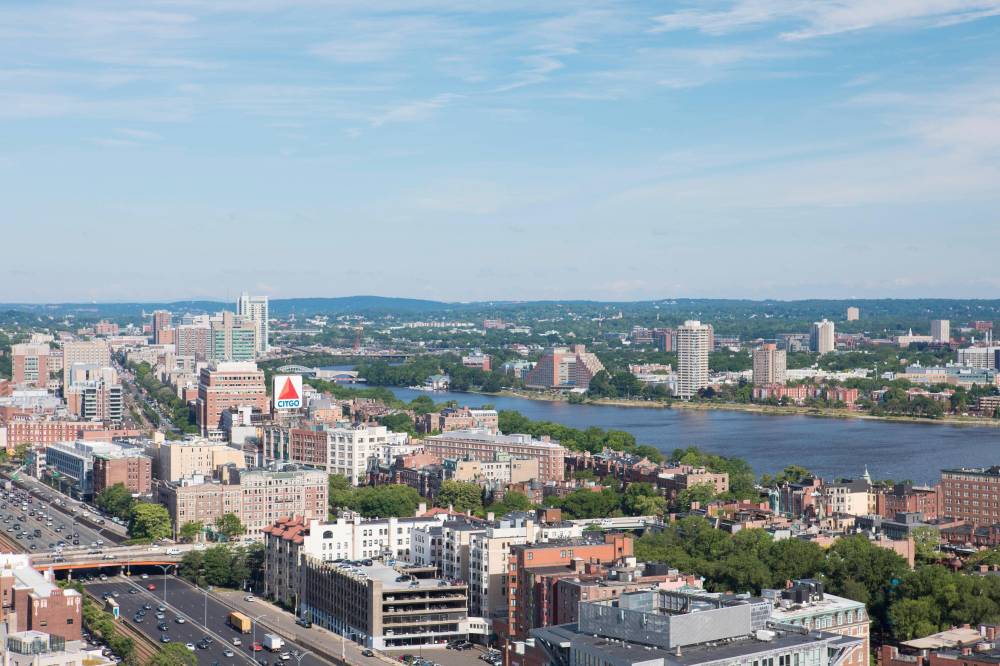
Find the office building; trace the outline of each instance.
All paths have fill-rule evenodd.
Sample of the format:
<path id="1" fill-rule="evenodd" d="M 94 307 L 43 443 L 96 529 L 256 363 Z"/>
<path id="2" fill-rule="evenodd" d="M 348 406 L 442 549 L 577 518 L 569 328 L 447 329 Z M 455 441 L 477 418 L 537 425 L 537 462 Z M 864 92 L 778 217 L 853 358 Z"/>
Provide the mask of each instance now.
<path id="1" fill-rule="evenodd" d="M 820 354 L 824 354 L 829 353 L 835 350 L 835 327 L 833 322 L 825 319 L 821 321 L 813 323 L 810 336 L 810 346 L 811 350 Z"/>
<path id="2" fill-rule="evenodd" d="M 676 396 L 685 399 L 689 399 L 696 395 L 702 389 L 709 385 L 709 372 L 708 357 L 712 347 L 714 336 L 709 326 L 696 320 L 689 320 L 677 328 L 677 343 L 678 365 Z"/>
<path id="3" fill-rule="evenodd" d="M 75 363 L 63 369 L 70 383 L 64 394 L 69 411 L 84 420 L 106 421 L 116 426 L 122 422 L 124 407 L 123 389 L 119 382 L 117 373 L 113 367 L 101 367 L 91 364 Z"/>
<path id="4" fill-rule="evenodd" d="M 256 358 L 257 352 L 256 344 L 258 329 L 255 323 L 227 311 L 222 313 L 220 317 L 212 319 L 210 323 L 210 350 L 209 359 L 218 361 L 251 362 Z"/>
<path id="5" fill-rule="evenodd" d="M 946 319 L 940 319 L 936 320 L 932 320 L 930 324 L 931 336 L 932 340 L 937 343 L 946 343 L 950 342 L 950 321 Z"/>
<path id="6" fill-rule="evenodd" d="M 224 411 L 246 407 L 255 408 L 261 412 L 269 411 L 263 372 L 252 362 L 212 362 L 209 366 L 200 370 L 197 403 L 197 423 L 203 436 L 213 432 L 220 432 L 221 424 L 221 416 Z"/>
<path id="7" fill-rule="evenodd" d="M 164 482 L 157 486 L 158 501 L 166 506 L 171 516 L 175 531 L 188 522 L 197 521 L 209 526 L 224 514 L 231 513 L 238 517 L 245 529 L 244 539 L 262 540 L 265 529 L 282 519 L 301 515 L 305 520 L 323 519 L 327 516 L 328 478 L 323 471 L 290 467 L 278 470 L 264 469 L 243 470 L 230 466 L 220 481 L 209 481 L 199 476 L 182 479 L 178 482 Z"/>
<path id="8" fill-rule="evenodd" d="M 680 590 L 649 589 L 625 593 L 615 599 L 580 603 L 578 623 L 536 629 L 531 632 L 552 666 L 575 666 L 584 664 L 624 666 L 701 666 L 724 664 L 779 666 L 843 666 L 856 663 L 855 656 L 864 651 L 864 638 L 782 624 L 771 620 L 772 602 L 766 599 L 744 596 L 718 595 Z M 510 665 L 519 666 L 527 662 L 516 656 Z"/>
<path id="9" fill-rule="evenodd" d="M 281 520 L 263 530 L 265 561 L 265 596 L 294 609 L 301 598 L 301 569 L 307 556 L 320 561 L 362 560 L 376 558 L 407 560 L 410 554 L 410 535 L 413 530 L 427 525 L 441 525 L 446 514 L 429 517 L 394 517 L 366 519 L 353 512 L 345 511 L 335 521 L 305 520 L 298 516 Z"/>
<path id="10" fill-rule="evenodd" d="M 90 499 L 95 494 L 94 485 L 94 466 L 96 457 L 117 458 L 144 457 L 144 450 L 136 447 L 126 447 L 108 442 L 79 440 L 74 442 L 61 442 L 46 447 L 45 452 L 46 468 L 45 472 L 48 477 L 62 485 L 77 498 Z M 137 481 L 137 488 L 149 483 L 142 481 Z M 136 463 L 144 466 L 149 464 Z"/>
<path id="11" fill-rule="evenodd" d="M 172 332 L 172 313 L 165 310 L 157 310 L 152 313 L 152 322 L 151 326 L 153 335 L 153 343 L 157 345 L 166 344 L 170 344 L 174 342 Z M 170 336 L 170 341 L 165 339 Z"/>
<path id="12" fill-rule="evenodd" d="M 71 372 L 64 372 L 76 363 L 104 367 L 111 366 L 111 359 L 110 348 L 106 341 L 69 341 L 62 343 L 64 378 L 63 385 L 64 393 L 70 384 Z"/>
<path id="13" fill-rule="evenodd" d="M 255 349 L 258 354 L 266 354 L 269 349 L 269 311 L 268 296 L 249 296 L 248 292 L 243 292 L 237 303 L 237 313 L 246 321 L 252 322 L 255 330 Z"/>
<path id="14" fill-rule="evenodd" d="M 958 349 L 956 353 L 957 364 L 973 368 L 986 369 L 998 369 L 997 357 L 1000 352 L 1000 346 L 978 346 L 973 347 Z"/>
<path id="15" fill-rule="evenodd" d="M 673 351 L 676 345 L 676 331 L 672 329 L 661 328 L 653 329 L 653 343 L 657 351 L 664 352 L 669 352 Z"/>
<path id="16" fill-rule="evenodd" d="M 63 589 L 56 585 L 51 569 L 41 572 L 32 567 L 28 554 L 0 553 L 0 623 L 7 624 L 8 637 L 19 632 L 39 632 L 66 641 L 80 641 L 82 624 L 82 595 L 74 589 Z"/>
<path id="17" fill-rule="evenodd" d="M 532 458 L 538 461 L 538 480 L 543 483 L 551 481 L 562 481 L 564 477 L 564 460 L 566 449 L 557 443 L 545 437 L 537 439 L 525 434 L 511 434 L 507 435 L 495 434 L 481 430 L 463 430 L 431 436 L 424 439 L 424 452 L 436 456 L 439 460 L 450 459 L 476 460 L 484 462 L 494 461 L 497 454 L 504 454 L 516 458 Z"/>
<path id="18" fill-rule="evenodd" d="M 347 636 L 368 648 L 377 649 L 406 648 L 414 652 L 423 646 L 434 647 L 450 641 L 467 639 L 470 633 L 486 634 L 485 622 L 469 619 L 467 609 L 467 587 L 464 583 L 436 578 L 434 569 L 401 565 L 392 566 L 369 560 L 359 564 L 323 562 L 314 558 L 306 558 L 303 573 L 303 592 L 300 612 L 322 627 Z"/>
<path id="19" fill-rule="evenodd" d="M 861 639 L 861 645 L 855 647 L 846 654 L 841 664 L 845 666 L 869 666 L 870 654 L 869 628 L 870 620 L 864 603 L 826 593 L 823 583 L 815 580 L 794 580 L 789 588 L 778 590 L 762 590 L 762 596 L 773 603 L 770 619 L 774 623 L 796 626 L 808 631 L 822 631 Z"/>
<path id="20" fill-rule="evenodd" d="M 149 453 L 156 456 L 157 466 L 157 478 L 166 481 L 175 482 L 187 477 L 201 476 L 211 478 L 217 476 L 220 467 L 231 465 L 243 469 L 246 465 L 244 452 L 223 442 L 212 441 L 202 438 L 181 440 L 167 440 L 155 445 Z"/>
<path id="21" fill-rule="evenodd" d="M 595 354 L 586 351 L 585 345 L 573 345 L 572 347 L 554 346 L 544 351 L 535 366 L 524 377 L 525 386 L 530 388 L 549 389 L 559 389 L 588 388 L 592 377 L 605 368 Z"/>
<path id="22" fill-rule="evenodd" d="M 15 385 L 42 389 L 46 388 L 48 379 L 48 361 L 50 350 L 48 343 L 36 344 L 22 343 L 11 346 L 12 368 L 12 380 Z"/>
<path id="23" fill-rule="evenodd" d="M 847 308 L 846 314 L 846 318 L 848 322 L 854 321 L 858 321 L 860 318 L 860 311 L 858 307 L 852 306 Z"/>
<path id="24" fill-rule="evenodd" d="M 752 360 L 752 377 L 754 385 L 759 386 L 776 384 L 781 385 L 786 382 L 786 351 L 778 349 L 776 344 L 766 343 L 753 351 Z"/>

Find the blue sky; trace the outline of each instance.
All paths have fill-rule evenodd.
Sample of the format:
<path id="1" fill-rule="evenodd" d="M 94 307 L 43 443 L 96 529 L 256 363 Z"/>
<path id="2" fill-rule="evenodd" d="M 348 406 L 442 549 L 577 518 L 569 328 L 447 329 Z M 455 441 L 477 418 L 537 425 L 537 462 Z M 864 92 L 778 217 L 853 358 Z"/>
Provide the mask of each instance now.
<path id="1" fill-rule="evenodd" d="M 33 2 L 13 0 L 0 5 L 0 248 L 0 301 L 113 300 L 233 297 L 245 288 L 276 297 L 375 294 L 444 299 L 731 297 L 996 297 L 1000 290 L 995 259 L 1000 233 L 1000 0 L 703 0 L 675 2 L 380 0 L 206 0 Z"/>

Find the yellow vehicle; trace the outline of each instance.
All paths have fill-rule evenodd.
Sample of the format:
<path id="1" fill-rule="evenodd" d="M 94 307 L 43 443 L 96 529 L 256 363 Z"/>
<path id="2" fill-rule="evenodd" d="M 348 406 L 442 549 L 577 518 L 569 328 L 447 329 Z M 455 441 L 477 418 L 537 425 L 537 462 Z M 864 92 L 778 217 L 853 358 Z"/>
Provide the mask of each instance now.
<path id="1" fill-rule="evenodd" d="M 228 619 L 230 626 L 244 634 L 251 633 L 251 619 L 247 616 L 241 613 L 233 611 L 229 614 Z"/>

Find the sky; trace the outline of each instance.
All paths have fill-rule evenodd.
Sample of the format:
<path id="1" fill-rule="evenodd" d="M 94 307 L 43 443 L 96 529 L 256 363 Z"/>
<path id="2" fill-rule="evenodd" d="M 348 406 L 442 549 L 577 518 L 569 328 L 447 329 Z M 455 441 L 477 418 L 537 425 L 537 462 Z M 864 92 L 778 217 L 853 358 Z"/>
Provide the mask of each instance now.
<path id="1" fill-rule="evenodd" d="M 1000 287 L 995 258 L 1000 235 L 1000 0 L 708 0 L 641 2 L 586 0 L 57 0 L 0 2 L 0 302 L 232 299 L 244 289 L 275 298 L 372 294 L 451 300 L 538 299 L 997 297 Z"/>

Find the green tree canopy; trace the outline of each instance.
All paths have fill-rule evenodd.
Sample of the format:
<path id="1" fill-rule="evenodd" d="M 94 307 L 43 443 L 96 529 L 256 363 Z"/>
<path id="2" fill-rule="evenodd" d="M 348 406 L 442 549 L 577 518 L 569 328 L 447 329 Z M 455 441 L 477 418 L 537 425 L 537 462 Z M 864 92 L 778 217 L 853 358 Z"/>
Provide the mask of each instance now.
<path id="1" fill-rule="evenodd" d="M 117 483 L 104 489 L 95 496 L 94 501 L 96 506 L 106 513 L 124 520 L 128 519 L 133 505 L 135 501 L 131 493 L 123 483 Z"/>
<path id="2" fill-rule="evenodd" d="M 475 482 L 463 482 L 452 480 L 446 480 L 441 483 L 440 490 L 436 499 L 437 506 L 443 507 L 452 506 L 457 512 L 475 512 L 482 509 L 482 488 Z"/>
<path id="3" fill-rule="evenodd" d="M 160 648 L 149 661 L 149 666 L 197 666 L 198 661 L 196 655 L 188 650 L 180 643 L 168 643 Z"/>
<path id="4" fill-rule="evenodd" d="M 172 534 L 172 528 L 170 518 L 166 508 L 162 505 L 143 502 L 139 502 L 133 506 L 129 516 L 128 529 L 129 538 L 157 540 L 163 538 L 169 538 Z"/>
<path id="5" fill-rule="evenodd" d="M 245 528 L 242 524 L 238 516 L 232 513 L 227 513 L 216 519 L 215 524 L 216 529 L 230 539 L 241 535 L 245 533 Z"/>
<path id="6" fill-rule="evenodd" d="M 203 523 L 199 521 L 188 521 L 181 526 L 179 530 L 179 536 L 182 541 L 190 543 L 197 539 L 202 532 L 204 527 Z"/>

